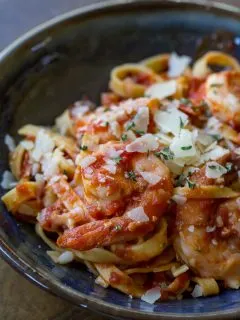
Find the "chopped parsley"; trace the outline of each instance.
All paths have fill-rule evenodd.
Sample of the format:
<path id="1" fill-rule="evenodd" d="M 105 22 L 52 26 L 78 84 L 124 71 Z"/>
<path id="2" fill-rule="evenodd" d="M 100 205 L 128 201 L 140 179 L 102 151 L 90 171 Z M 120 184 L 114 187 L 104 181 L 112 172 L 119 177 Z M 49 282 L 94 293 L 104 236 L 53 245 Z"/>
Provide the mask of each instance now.
<path id="1" fill-rule="evenodd" d="M 208 169 L 209 168 L 213 170 L 216 170 L 217 168 L 217 166 L 215 165 L 208 165 Z"/>
<path id="2" fill-rule="evenodd" d="M 180 129 L 183 129 L 184 127 L 184 123 L 181 117 L 180 118 Z"/>
<path id="3" fill-rule="evenodd" d="M 192 106 L 192 103 L 190 99 L 185 98 L 181 98 L 180 101 L 180 103 L 190 107 Z"/>
<path id="4" fill-rule="evenodd" d="M 222 139 L 220 135 L 218 134 L 212 134 L 210 135 L 214 140 L 218 141 Z"/>
<path id="5" fill-rule="evenodd" d="M 229 172 L 233 169 L 232 168 L 233 164 L 231 162 L 227 162 L 225 166 L 225 167 L 228 173 Z"/>
<path id="6" fill-rule="evenodd" d="M 189 178 L 186 178 L 186 180 L 187 184 L 190 189 L 194 189 L 196 187 L 196 183 L 191 181 Z"/>
<path id="7" fill-rule="evenodd" d="M 224 84 L 215 83 L 213 84 L 211 84 L 210 87 L 215 88 L 224 86 L 222 85 Z"/>
<path id="8" fill-rule="evenodd" d="M 178 178 L 176 182 L 176 187 L 179 187 L 183 185 L 185 181 L 186 178 L 182 173 Z"/>
<path id="9" fill-rule="evenodd" d="M 122 134 L 121 137 L 122 141 L 126 141 L 128 138 L 127 134 Z"/>
<path id="10" fill-rule="evenodd" d="M 80 148 L 80 150 L 84 151 L 88 150 L 88 147 L 85 145 L 81 145 Z"/>
<path id="11" fill-rule="evenodd" d="M 134 132 L 135 133 L 141 136 L 145 134 L 145 132 L 140 130 L 133 130 Z"/>
<path id="12" fill-rule="evenodd" d="M 170 149 L 169 147 L 166 147 L 164 148 L 160 151 L 159 152 L 155 152 L 155 156 L 158 156 L 156 157 L 161 158 L 165 160 L 172 160 L 174 158 L 174 154 Z"/>
<path id="13" fill-rule="evenodd" d="M 116 157 L 111 159 L 117 163 L 115 164 L 119 164 L 122 159 L 120 156 Z"/>
<path id="14" fill-rule="evenodd" d="M 122 228 L 122 226 L 120 225 L 116 225 L 114 228 L 115 231 L 120 231 Z"/>
<path id="15" fill-rule="evenodd" d="M 189 150 L 193 148 L 192 147 L 191 145 L 187 146 L 184 146 L 180 148 L 185 151 L 185 150 Z"/>
<path id="16" fill-rule="evenodd" d="M 135 123 L 133 121 L 129 123 L 126 128 L 127 130 L 128 131 L 134 128 L 135 127 Z"/>
<path id="17" fill-rule="evenodd" d="M 131 180 L 136 182 L 137 181 L 136 177 L 136 173 L 135 175 L 134 171 L 128 171 L 127 174 L 127 178 Z"/>
<path id="18" fill-rule="evenodd" d="M 105 127 L 108 127 L 109 126 L 109 122 L 107 121 L 103 123 L 104 128 Z"/>

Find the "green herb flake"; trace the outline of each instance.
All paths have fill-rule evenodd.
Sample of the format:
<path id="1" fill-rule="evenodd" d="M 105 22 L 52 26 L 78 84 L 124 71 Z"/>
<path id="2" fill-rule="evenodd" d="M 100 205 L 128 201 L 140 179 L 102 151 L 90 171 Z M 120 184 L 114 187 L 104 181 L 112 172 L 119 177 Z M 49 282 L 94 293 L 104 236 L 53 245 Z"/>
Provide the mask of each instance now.
<path id="1" fill-rule="evenodd" d="M 140 130 L 133 130 L 134 132 L 135 133 L 141 136 L 145 134 L 145 132 Z"/>
<path id="2" fill-rule="evenodd" d="M 157 156 L 159 158 L 166 160 L 172 160 L 174 158 L 174 154 L 170 149 L 169 147 L 166 147 L 164 148 L 160 151 L 159 152 L 155 152 L 155 156 Z"/>
<path id="3" fill-rule="evenodd" d="M 218 141 L 222 139 L 220 135 L 218 134 L 212 134 L 210 135 L 214 140 Z"/>
<path id="4" fill-rule="evenodd" d="M 229 163 L 226 163 L 225 167 L 228 173 L 229 172 L 233 169 L 232 168 L 233 164 L 231 162 L 227 162 Z"/>
<path id="5" fill-rule="evenodd" d="M 192 103 L 190 99 L 185 98 L 181 98 L 180 101 L 181 104 L 191 107 L 192 105 Z"/>
<path id="6" fill-rule="evenodd" d="M 116 157 L 111 159 L 117 163 L 115 164 L 119 164 L 122 159 L 120 156 Z"/>
<path id="7" fill-rule="evenodd" d="M 214 83 L 209 86 L 212 88 L 216 88 L 221 87 L 224 85 L 219 83 L 218 83 Z"/>
<path id="8" fill-rule="evenodd" d="M 105 127 L 108 127 L 109 126 L 109 122 L 107 121 L 103 123 L 104 128 Z"/>
<path id="9" fill-rule="evenodd" d="M 184 182 L 185 183 L 186 178 L 184 174 L 181 174 L 178 178 L 175 184 L 176 184 L 176 187 L 180 187 L 183 186 Z"/>
<path id="10" fill-rule="evenodd" d="M 114 228 L 115 231 L 120 231 L 122 228 L 122 226 L 120 225 L 116 225 Z"/>
<path id="11" fill-rule="evenodd" d="M 137 181 L 136 177 L 136 173 L 135 175 L 134 171 L 128 171 L 127 174 L 127 178 L 131 180 L 136 182 Z"/>
<path id="12" fill-rule="evenodd" d="M 215 165 L 208 165 L 208 169 L 209 168 L 212 170 L 217 170 L 217 166 Z"/>
<path id="13" fill-rule="evenodd" d="M 135 127 L 135 123 L 133 121 L 129 123 L 126 128 L 128 132 L 130 130 L 131 130 Z"/>
<path id="14" fill-rule="evenodd" d="M 186 180 L 187 184 L 190 189 L 194 189 L 196 187 L 196 183 L 191 181 L 189 178 L 186 178 Z"/>
<path id="15" fill-rule="evenodd" d="M 192 147 L 191 145 L 189 146 L 184 146 L 180 148 L 185 151 L 185 150 L 189 150 L 193 148 Z"/>
<path id="16" fill-rule="evenodd" d="M 180 118 L 180 129 L 183 129 L 184 127 L 184 123 L 181 117 Z"/>
<path id="17" fill-rule="evenodd" d="M 88 147 L 85 145 L 81 145 L 80 148 L 80 150 L 84 151 L 88 150 Z"/>
<path id="18" fill-rule="evenodd" d="M 128 138 L 127 134 L 122 134 L 121 137 L 122 141 L 126 141 Z"/>

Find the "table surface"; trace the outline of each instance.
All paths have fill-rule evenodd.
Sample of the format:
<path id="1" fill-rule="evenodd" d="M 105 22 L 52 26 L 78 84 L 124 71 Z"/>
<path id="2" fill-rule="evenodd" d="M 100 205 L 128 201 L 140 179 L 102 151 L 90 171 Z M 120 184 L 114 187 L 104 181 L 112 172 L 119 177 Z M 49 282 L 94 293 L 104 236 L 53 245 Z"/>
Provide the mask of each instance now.
<path id="1" fill-rule="evenodd" d="M 84 320 L 105 320 L 107 319 L 91 312 L 72 305 L 71 304 L 45 292 L 33 285 L 12 269 L 6 263 L 0 259 L 0 311 L 1 319 L 8 320 L 20 320 L 24 319 L 33 320 L 75 320 L 79 319 Z M 19 36 L 36 25 L 62 13 L 76 8 L 86 4 L 99 2 L 99 0 L 42 0 L 0 0 L 0 50 Z M 240 0 L 222 0 L 222 2 L 233 3 L 231 4 L 240 5 Z"/>

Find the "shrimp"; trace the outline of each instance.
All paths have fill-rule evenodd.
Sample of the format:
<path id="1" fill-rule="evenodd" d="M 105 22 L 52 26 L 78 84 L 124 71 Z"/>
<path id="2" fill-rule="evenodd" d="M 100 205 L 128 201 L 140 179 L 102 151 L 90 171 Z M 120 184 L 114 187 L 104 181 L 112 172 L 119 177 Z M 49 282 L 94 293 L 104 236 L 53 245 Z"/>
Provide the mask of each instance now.
<path id="1" fill-rule="evenodd" d="M 190 199 L 182 206 L 178 206 L 176 218 L 177 233 L 174 240 L 174 247 L 179 258 L 185 262 L 194 272 L 202 277 L 211 278 L 224 281 L 226 287 L 235 288 L 240 288 L 240 241 L 239 237 L 240 233 L 240 197 L 229 200 L 200 200 Z M 201 184 L 207 185 L 211 184 L 211 179 L 201 178 Z M 193 177 L 196 183 L 200 178 Z"/>
<path id="2" fill-rule="evenodd" d="M 226 71 L 224 72 L 216 73 L 212 74 L 207 78 L 206 85 L 206 98 L 212 112 L 217 118 L 223 122 L 231 125 L 236 128 L 240 127 L 240 71 Z"/>
<path id="3" fill-rule="evenodd" d="M 120 103 L 117 107 L 115 104 L 108 107 L 100 107 L 96 109 L 94 113 L 93 112 L 84 114 L 81 118 L 73 118 L 75 136 L 80 140 L 82 145 L 87 145 L 90 150 L 94 149 L 97 145 L 105 143 L 109 141 L 120 141 L 124 133 L 123 140 L 133 140 L 143 132 L 154 132 L 154 125 L 153 116 L 154 112 L 159 106 L 158 99 L 140 98 L 135 100 L 130 99 Z"/>
<path id="4" fill-rule="evenodd" d="M 85 206 L 89 209 L 88 213 L 96 220 L 66 231 L 58 238 L 57 242 L 60 247 L 71 248 L 79 250 L 88 250 L 95 247 L 108 246 L 117 243 L 131 241 L 143 236 L 152 231 L 167 208 L 172 192 L 172 184 L 169 170 L 157 157 L 150 153 L 148 156 L 143 154 L 122 152 L 118 163 L 112 173 L 108 172 L 103 165 L 103 159 L 99 153 L 95 154 L 96 161 L 90 167 L 91 176 L 86 176 L 86 167 L 82 172 L 84 190 Z M 158 178 L 152 182 L 145 177 L 147 173 Z M 119 152 L 122 146 L 115 147 Z M 102 177 L 107 177 L 103 180 L 102 181 Z"/>

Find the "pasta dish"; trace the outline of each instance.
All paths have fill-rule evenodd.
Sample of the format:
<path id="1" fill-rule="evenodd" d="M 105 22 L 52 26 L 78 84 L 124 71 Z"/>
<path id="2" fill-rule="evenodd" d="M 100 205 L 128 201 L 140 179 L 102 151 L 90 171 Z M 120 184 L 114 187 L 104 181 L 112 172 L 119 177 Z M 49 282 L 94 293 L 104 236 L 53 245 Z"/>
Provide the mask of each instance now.
<path id="1" fill-rule="evenodd" d="M 96 277 L 96 283 L 106 288 L 110 286 L 134 298 L 139 298 L 148 303 L 190 297 L 216 295 L 225 288 L 239 289 L 240 285 L 240 72 L 240 63 L 230 55 L 217 51 L 210 51 L 194 62 L 187 56 L 180 56 L 175 53 L 157 55 L 136 63 L 128 63 L 116 67 L 110 72 L 109 91 L 101 94 L 101 106 L 96 108 L 93 102 L 86 100 L 77 101 L 57 118 L 53 127 L 43 127 L 30 124 L 23 126 L 18 133 L 23 137 L 17 147 L 10 135 L 6 135 L 5 141 L 10 151 L 9 163 L 11 171 L 3 172 L 2 187 L 10 190 L 1 198 L 8 210 L 18 219 L 35 224 L 36 232 L 50 248 L 47 253 L 55 263 L 66 264 L 74 260 L 84 263 Z"/>

